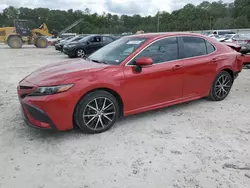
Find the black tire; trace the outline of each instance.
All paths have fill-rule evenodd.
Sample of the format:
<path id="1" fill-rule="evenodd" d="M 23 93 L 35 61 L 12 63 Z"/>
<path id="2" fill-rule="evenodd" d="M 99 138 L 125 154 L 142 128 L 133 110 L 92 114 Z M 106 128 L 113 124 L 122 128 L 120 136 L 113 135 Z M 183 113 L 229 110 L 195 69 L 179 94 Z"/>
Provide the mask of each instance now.
<path id="1" fill-rule="evenodd" d="M 221 71 L 216 77 L 212 85 L 209 96 L 207 97 L 211 100 L 216 101 L 220 101 L 225 99 L 228 95 L 229 94 L 234 81 L 233 77 L 227 72 L 225 71 Z"/>
<path id="2" fill-rule="evenodd" d="M 111 128 L 117 120 L 119 116 L 119 105 L 116 99 L 113 95 L 108 92 L 102 90 L 98 90 L 93 92 L 92 92 L 83 97 L 76 106 L 75 112 L 74 115 L 74 121 L 79 128 L 84 132 L 92 134 L 104 132 Z M 97 109 L 96 104 L 97 104 L 97 106 L 102 108 L 98 108 L 99 112 L 93 109 L 93 108 Z"/>
<path id="3" fill-rule="evenodd" d="M 48 46 L 48 42 L 46 38 L 42 37 L 39 37 L 35 40 L 35 44 L 34 45 L 38 48 L 47 48 Z"/>
<path id="4" fill-rule="evenodd" d="M 12 36 L 8 39 L 8 43 L 9 47 L 16 49 L 18 49 L 22 47 L 23 43 L 23 42 L 21 38 L 22 37 L 16 36 Z"/>
<path id="5" fill-rule="evenodd" d="M 84 57 L 86 54 L 85 50 L 83 49 L 77 49 L 75 53 L 76 57 Z"/>

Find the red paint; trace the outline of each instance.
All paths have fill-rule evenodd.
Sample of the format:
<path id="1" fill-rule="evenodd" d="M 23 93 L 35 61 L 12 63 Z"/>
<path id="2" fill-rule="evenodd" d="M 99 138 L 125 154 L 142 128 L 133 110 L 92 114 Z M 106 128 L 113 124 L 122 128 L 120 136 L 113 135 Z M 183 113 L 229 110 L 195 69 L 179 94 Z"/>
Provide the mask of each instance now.
<path id="1" fill-rule="evenodd" d="M 21 99 L 21 103 L 31 104 L 44 111 L 51 119 L 59 130 L 67 130 L 73 128 L 73 115 L 75 107 L 78 102 L 86 93 L 99 88 L 106 88 L 115 92 L 119 95 L 123 103 L 123 110 L 125 116 L 188 101 L 208 96 L 213 81 L 218 72 L 227 69 L 235 73 L 241 71 L 242 67 L 242 60 L 239 53 L 225 45 L 202 35 L 177 33 L 167 33 L 163 34 L 142 34 L 138 36 L 150 39 L 129 56 L 119 65 L 109 65 L 91 62 L 82 59 L 69 61 L 51 65 L 41 68 L 31 74 L 21 81 L 19 85 L 32 86 L 35 88 L 25 90 L 21 90 L 18 86 L 18 92 L 19 96 L 31 92 L 40 86 L 49 86 L 65 84 L 75 84 L 71 89 L 63 93 L 45 96 L 27 96 Z M 207 40 L 215 46 L 217 50 L 209 55 L 178 60 L 165 63 L 151 65 L 150 58 L 141 59 L 137 64 L 145 65 L 140 73 L 136 72 L 134 66 L 127 66 L 126 63 L 148 44 L 158 39 L 170 36 L 180 36 L 180 35 L 201 37 Z"/>
<path id="2" fill-rule="evenodd" d="M 150 58 L 146 57 L 142 57 L 136 61 L 136 65 L 143 66 L 148 66 L 153 64 L 153 60 Z"/>

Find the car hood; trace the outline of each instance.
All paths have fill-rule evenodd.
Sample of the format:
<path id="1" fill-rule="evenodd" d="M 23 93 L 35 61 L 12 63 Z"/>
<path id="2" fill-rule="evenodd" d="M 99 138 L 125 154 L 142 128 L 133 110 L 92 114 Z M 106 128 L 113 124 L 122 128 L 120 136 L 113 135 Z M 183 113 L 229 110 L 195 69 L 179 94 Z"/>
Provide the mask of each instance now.
<path id="1" fill-rule="evenodd" d="M 25 80 L 33 84 L 40 86 L 46 86 L 64 84 L 68 83 L 72 83 L 80 78 L 82 78 L 88 76 L 90 72 L 91 73 L 98 71 L 105 68 L 109 66 L 109 65 L 102 64 L 84 60 L 85 59 L 81 59 L 77 60 L 73 60 L 54 64 L 51 64 L 41 68 L 35 71 L 26 77 Z"/>

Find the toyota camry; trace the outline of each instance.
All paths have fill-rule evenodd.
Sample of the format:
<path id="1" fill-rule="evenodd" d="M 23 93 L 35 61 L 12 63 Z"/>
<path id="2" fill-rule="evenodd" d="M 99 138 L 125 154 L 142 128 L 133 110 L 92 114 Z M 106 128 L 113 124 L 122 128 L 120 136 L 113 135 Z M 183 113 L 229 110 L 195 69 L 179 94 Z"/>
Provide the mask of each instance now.
<path id="1" fill-rule="evenodd" d="M 142 34 L 123 37 L 111 43 L 100 49 L 88 57 L 80 59 L 48 65 L 37 70 L 29 75 L 19 82 L 17 89 L 22 111 L 23 117 L 27 124 L 33 127 L 45 129 L 53 129 L 61 131 L 72 129 L 75 125 L 83 131 L 89 133 L 98 133 L 103 132 L 111 128 L 120 116 L 125 116 L 156 109 L 201 98 L 206 97 L 214 101 L 221 101 L 227 97 L 234 82 L 242 68 L 241 54 L 234 49 L 209 37 L 197 34 L 185 33 L 155 33 L 150 34 Z"/>

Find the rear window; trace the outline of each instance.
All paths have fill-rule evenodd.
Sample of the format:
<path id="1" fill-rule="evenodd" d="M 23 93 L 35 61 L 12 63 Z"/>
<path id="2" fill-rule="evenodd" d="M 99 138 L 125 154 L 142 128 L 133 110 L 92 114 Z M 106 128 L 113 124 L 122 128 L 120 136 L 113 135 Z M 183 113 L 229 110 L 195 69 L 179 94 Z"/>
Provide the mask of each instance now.
<path id="1" fill-rule="evenodd" d="M 206 55 L 207 53 L 207 49 L 206 44 L 204 39 L 196 37 L 182 37 L 184 45 L 183 58 L 193 57 L 198 56 Z"/>

